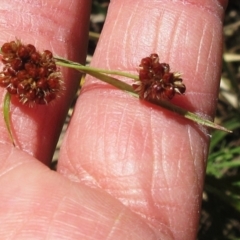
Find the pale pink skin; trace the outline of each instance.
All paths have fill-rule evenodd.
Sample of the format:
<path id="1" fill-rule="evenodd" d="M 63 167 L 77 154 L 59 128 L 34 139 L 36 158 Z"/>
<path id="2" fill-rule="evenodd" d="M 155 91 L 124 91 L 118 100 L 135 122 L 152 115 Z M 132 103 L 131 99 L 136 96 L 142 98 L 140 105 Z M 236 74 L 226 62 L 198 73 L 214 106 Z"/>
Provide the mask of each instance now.
<path id="1" fill-rule="evenodd" d="M 0 120 L 0 225 L 0 239 L 166 239 L 195 239 L 197 233 L 209 140 L 208 130 L 163 109 L 139 100 L 98 80 L 88 78 L 77 103 L 75 111 L 63 143 L 57 172 L 50 171 L 48 166 L 69 105 L 78 84 L 78 79 L 73 71 L 65 71 L 66 90 L 60 98 L 52 104 L 31 109 L 13 100 L 11 109 L 13 124 L 13 132 L 18 148 L 12 147 L 2 116 Z M 185 96 L 177 96 L 172 102 L 211 119 L 215 114 L 221 67 L 222 41 L 222 20 L 227 1 L 207 0 L 181 0 L 175 1 L 112 0 L 102 35 L 92 62 L 93 66 L 110 69 L 119 69 L 135 73 L 141 59 L 152 53 L 158 53 L 162 62 L 170 63 L 171 69 L 182 73 L 187 89 Z M 0 43 L 19 38 L 25 43 L 33 43 L 41 49 L 50 49 L 57 55 L 84 63 L 88 33 L 88 22 L 91 5 L 90 1 L 68 0 L 44 0 L 26 1 L 0 0 Z M 0 88 L 1 102 L 6 92 Z"/>

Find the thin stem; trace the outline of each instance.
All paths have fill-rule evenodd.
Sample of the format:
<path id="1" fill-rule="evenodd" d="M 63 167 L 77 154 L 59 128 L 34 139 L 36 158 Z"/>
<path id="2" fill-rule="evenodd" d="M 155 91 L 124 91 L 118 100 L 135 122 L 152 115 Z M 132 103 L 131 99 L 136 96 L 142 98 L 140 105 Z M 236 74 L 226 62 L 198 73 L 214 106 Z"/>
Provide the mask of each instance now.
<path id="1" fill-rule="evenodd" d="M 75 62 L 67 61 L 64 59 L 57 57 L 55 57 L 57 65 L 71 68 L 86 72 L 87 71 L 89 71 L 97 73 L 102 73 L 114 75 L 127 77 L 128 78 L 136 80 L 140 80 L 139 79 L 138 75 L 134 75 L 126 72 L 115 70 L 109 70 L 98 68 L 93 67 L 89 66 L 85 66 Z"/>
<path id="2" fill-rule="evenodd" d="M 204 126 L 224 131 L 230 133 L 232 133 L 232 131 L 225 128 L 209 120 L 205 119 L 204 119 L 196 114 L 193 113 L 177 106 L 170 103 L 171 102 L 165 101 L 155 100 L 151 100 L 149 101 L 153 103 L 162 106 L 162 107 L 178 114 L 188 119 Z"/>
<path id="3" fill-rule="evenodd" d="M 97 78 L 103 81 L 116 87 L 117 88 L 130 93 L 136 97 L 139 97 L 137 93 L 133 90 L 132 86 L 120 80 L 110 76 L 97 72 L 91 72 L 90 70 L 86 70 L 85 73 Z"/>

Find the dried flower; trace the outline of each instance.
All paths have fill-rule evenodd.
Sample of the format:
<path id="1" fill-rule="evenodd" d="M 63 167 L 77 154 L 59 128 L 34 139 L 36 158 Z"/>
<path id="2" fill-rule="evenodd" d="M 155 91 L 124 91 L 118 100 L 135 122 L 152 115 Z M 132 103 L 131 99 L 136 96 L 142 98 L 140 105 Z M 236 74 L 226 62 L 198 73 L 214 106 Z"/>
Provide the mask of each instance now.
<path id="1" fill-rule="evenodd" d="M 159 63 L 159 56 L 155 53 L 147 57 L 142 59 L 139 68 L 139 80 L 132 85 L 134 89 L 139 95 L 141 99 L 147 99 L 145 100 L 156 99 L 160 100 L 165 99 L 171 100 L 176 94 L 182 94 L 185 92 L 186 88 L 182 82 L 181 73 L 176 73 L 170 72 L 170 68 L 168 64 L 164 63 Z"/>
<path id="2" fill-rule="evenodd" d="M 0 86 L 6 88 L 9 93 L 13 95 L 16 95 L 23 104 L 27 103 L 31 105 L 35 104 L 47 104 L 57 97 L 63 89 L 63 84 L 62 75 L 57 68 L 56 64 L 51 51 L 47 50 L 40 54 L 32 44 L 24 45 L 18 40 L 9 42 L 3 44 L 1 48 L 2 60 L 4 67 L 2 72 L 0 72 Z"/>

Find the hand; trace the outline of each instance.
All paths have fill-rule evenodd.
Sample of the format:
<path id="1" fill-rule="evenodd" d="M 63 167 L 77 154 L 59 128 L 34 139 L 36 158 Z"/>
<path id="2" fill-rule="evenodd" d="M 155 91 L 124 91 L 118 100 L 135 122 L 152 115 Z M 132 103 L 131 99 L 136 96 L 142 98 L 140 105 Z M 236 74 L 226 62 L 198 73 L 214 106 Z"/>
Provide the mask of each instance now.
<path id="1" fill-rule="evenodd" d="M 0 150 L 1 154 L 0 173 L 0 220 L 1 226 L 0 239 L 165 239 L 195 239 L 197 233 L 209 141 L 209 137 L 204 129 L 159 107 L 140 101 L 121 91 L 92 78 L 88 78 L 78 101 L 61 150 L 57 173 L 48 168 L 62 124 L 78 84 L 79 76 L 72 70 L 64 70 L 66 90 L 61 98 L 48 106 L 39 106 L 30 108 L 13 101 L 11 106 L 13 133 L 19 147 L 15 148 L 11 145 L 3 119 L 0 120 Z M 187 87 L 186 96 L 176 97 L 173 102 L 189 110 L 213 117 L 215 111 L 221 67 L 222 33 L 222 20 L 227 1 L 206 1 L 202 0 L 176 1 L 146 1 L 112 0 L 102 35 L 92 63 L 93 66 L 110 69 L 119 69 L 135 72 L 141 59 L 154 52 L 159 54 L 162 62 L 169 63 L 173 71 L 179 71 L 183 73 L 184 82 Z M 88 22 L 91 6 L 90 1 L 35 1 L 16 3 L 15 1 L 1 0 L 0 7 L 0 43 L 19 38 L 25 43 L 33 43 L 41 49 L 50 49 L 57 55 L 76 61 L 84 62 L 86 51 L 88 32 Z M 4 89 L 0 89 L 0 93 L 3 99 Z"/>

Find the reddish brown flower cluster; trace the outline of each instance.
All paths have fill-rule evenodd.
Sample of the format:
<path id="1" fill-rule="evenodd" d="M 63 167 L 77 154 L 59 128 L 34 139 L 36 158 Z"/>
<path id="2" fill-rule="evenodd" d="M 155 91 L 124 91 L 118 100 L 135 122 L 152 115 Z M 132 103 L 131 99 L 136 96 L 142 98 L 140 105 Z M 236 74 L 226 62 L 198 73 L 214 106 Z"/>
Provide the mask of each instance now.
<path id="1" fill-rule="evenodd" d="M 34 46 L 30 44 L 24 45 L 18 40 L 5 43 L 1 46 L 2 61 L 5 65 L 2 72 L 0 72 L 0 86 L 5 87 L 10 94 L 16 95 L 23 104 L 27 103 L 31 105 L 35 103 L 38 104 L 47 104 L 51 101 L 56 98 L 63 89 L 63 85 L 62 76 L 60 72 L 57 68 L 55 61 L 52 54 L 49 50 L 45 50 L 43 53 L 39 53 Z"/>
<path id="2" fill-rule="evenodd" d="M 159 56 L 156 54 L 151 54 L 150 56 L 142 59 L 139 68 L 139 81 L 133 84 L 133 88 L 139 95 L 141 99 L 148 99 L 146 100 L 155 99 L 171 99 L 177 94 L 182 94 L 185 92 L 186 88 L 182 82 L 181 73 L 174 73 L 170 72 L 170 68 L 168 64 L 164 63 L 159 63 Z"/>

